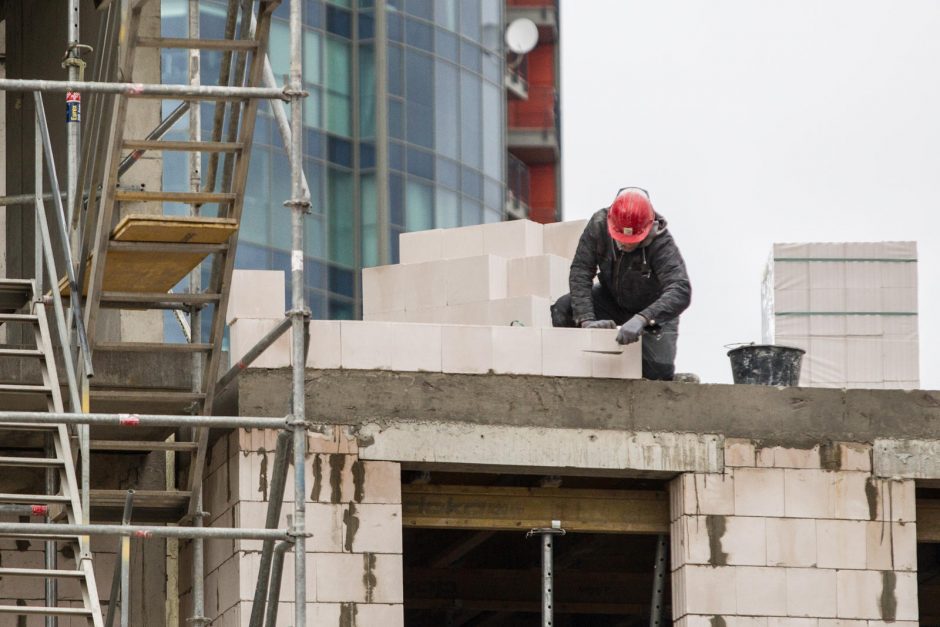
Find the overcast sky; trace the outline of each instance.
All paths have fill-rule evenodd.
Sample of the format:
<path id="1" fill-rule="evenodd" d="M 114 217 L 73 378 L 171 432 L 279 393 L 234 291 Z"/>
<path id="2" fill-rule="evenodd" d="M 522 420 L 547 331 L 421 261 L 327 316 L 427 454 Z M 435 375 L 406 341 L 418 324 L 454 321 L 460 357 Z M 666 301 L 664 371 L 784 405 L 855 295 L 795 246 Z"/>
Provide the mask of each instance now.
<path id="1" fill-rule="evenodd" d="M 725 344 L 761 340 L 760 277 L 773 242 L 914 240 L 918 243 L 921 387 L 940 390 L 940 97 L 940 3 L 935 0 L 790 0 L 783 2 L 748 0 L 693 1 L 561 0 L 563 195 L 565 220 L 583 218 L 610 202 L 618 187 L 635 184 L 649 189 L 656 209 L 665 215 L 685 258 L 693 285 L 693 304 L 681 321 L 677 369 L 700 374 L 704 382 L 731 382 Z"/>

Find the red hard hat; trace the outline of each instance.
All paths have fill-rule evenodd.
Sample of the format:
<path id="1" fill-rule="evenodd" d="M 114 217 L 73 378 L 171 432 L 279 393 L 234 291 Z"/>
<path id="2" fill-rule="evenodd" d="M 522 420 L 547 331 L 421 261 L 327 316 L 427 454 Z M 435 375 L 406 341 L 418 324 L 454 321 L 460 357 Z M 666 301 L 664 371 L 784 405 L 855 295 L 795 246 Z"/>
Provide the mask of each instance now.
<path id="1" fill-rule="evenodd" d="M 642 242 L 650 232 L 654 219 L 654 212 L 648 196 L 644 191 L 638 188 L 626 188 L 620 191 L 608 211 L 608 229 L 612 238 L 623 244 L 636 244 Z"/>

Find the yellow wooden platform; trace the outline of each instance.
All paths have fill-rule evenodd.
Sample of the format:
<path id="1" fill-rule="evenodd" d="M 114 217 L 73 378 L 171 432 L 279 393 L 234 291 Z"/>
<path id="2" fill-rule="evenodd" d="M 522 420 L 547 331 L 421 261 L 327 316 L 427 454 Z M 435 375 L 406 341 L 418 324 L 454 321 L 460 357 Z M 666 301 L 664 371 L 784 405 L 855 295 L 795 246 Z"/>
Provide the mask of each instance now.
<path id="1" fill-rule="evenodd" d="M 108 251 L 102 291 L 125 292 L 167 292 L 205 259 L 208 253 L 134 251 L 124 250 Z M 192 244 L 222 244 L 238 229 L 237 221 L 233 219 L 178 216 L 146 215 L 129 215 L 122 219 L 112 232 L 110 240 L 120 242 L 134 242 Z M 87 294 L 91 270 L 91 257 L 86 264 L 83 293 Z M 62 278 L 59 284 L 61 293 L 67 296 L 70 292 L 67 279 Z"/>

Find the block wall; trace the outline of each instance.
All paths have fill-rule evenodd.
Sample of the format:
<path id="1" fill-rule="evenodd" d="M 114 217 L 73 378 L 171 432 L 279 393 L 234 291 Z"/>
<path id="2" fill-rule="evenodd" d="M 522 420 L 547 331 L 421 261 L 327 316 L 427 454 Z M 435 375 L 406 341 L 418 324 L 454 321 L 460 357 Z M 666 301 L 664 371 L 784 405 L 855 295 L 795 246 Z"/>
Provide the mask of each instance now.
<path id="1" fill-rule="evenodd" d="M 358 460 L 356 441 L 337 426 L 329 437 L 311 433 L 308 437 L 308 455 L 304 470 L 308 498 L 306 508 L 307 530 L 313 535 L 306 540 L 307 563 L 307 617 L 310 625 L 370 625 L 390 627 L 403 626 L 402 551 L 400 469 L 398 464 Z M 204 504 L 211 514 L 211 525 L 262 528 L 265 524 L 277 436 L 273 432 L 241 430 L 215 443 L 208 463 Z M 256 585 L 262 543 L 258 541 L 214 540 L 206 542 L 206 614 L 221 627 L 247 626 Z M 293 553 L 286 554 L 277 625 L 292 625 L 294 608 Z M 182 588 L 181 616 L 191 615 L 191 585 L 188 578 L 192 554 L 185 551 L 180 569 L 187 582 Z M 292 508 L 293 467 L 288 469 L 286 502 L 281 513 L 280 528 L 286 528 Z"/>
<path id="2" fill-rule="evenodd" d="M 918 618 L 914 481 L 882 480 L 871 475 L 871 447 L 844 443 L 809 449 L 761 448 L 745 440 L 726 440 L 724 474 L 684 474 L 671 483 L 671 543 L 674 621 L 681 627 L 721 625 L 835 627 L 893 624 L 914 627 Z"/>

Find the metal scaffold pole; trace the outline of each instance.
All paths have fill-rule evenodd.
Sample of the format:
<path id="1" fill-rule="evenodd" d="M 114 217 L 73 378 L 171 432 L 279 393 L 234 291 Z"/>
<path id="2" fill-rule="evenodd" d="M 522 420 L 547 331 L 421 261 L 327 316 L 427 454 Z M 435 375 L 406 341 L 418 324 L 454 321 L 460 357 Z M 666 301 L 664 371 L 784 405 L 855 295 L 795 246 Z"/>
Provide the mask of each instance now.
<path id="1" fill-rule="evenodd" d="M 193 538 L 192 545 L 193 615 L 190 622 L 196 627 L 209 623 L 205 610 L 205 576 L 204 543 L 201 538 Z M 201 151 L 191 151 L 189 155 L 189 192 L 198 193 L 201 188 Z M 189 140 L 194 143 L 201 141 L 201 110 L 199 101 L 194 100 L 189 102 Z M 190 40 L 199 40 L 200 18 L 199 0 L 188 0 L 188 30 Z M 192 87 L 197 87 L 201 84 L 200 65 L 200 50 L 195 48 L 189 50 L 188 84 Z M 190 343 L 198 344 L 201 340 L 200 309 L 197 304 L 190 309 Z M 195 393 L 202 389 L 202 354 L 193 353 L 192 360 L 193 369 L 192 388 Z M 194 496 L 196 501 L 194 507 L 193 526 L 199 528 L 204 525 L 203 510 L 203 496 L 201 491 Z M 201 286 L 201 263 L 189 275 L 189 293 L 199 293 Z M 196 217 L 201 209 L 195 204 L 190 206 L 190 214 Z"/>
<path id="2" fill-rule="evenodd" d="M 309 198 L 305 197 L 302 182 L 302 108 L 304 94 L 302 90 L 301 0 L 290 0 L 290 83 L 287 92 L 291 105 L 291 200 L 287 203 L 292 213 L 292 250 L 291 265 L 292 307 L 290 313 L 292 320 L 292 415 L 295 480 L 294 491 L 293 534 L 295 561 L 295 613 L 294 626 L 306 626 L 306 606 L 305 501 L 306 495 L 304 472 L 306 449 L 306 424 L 304 379 L 305 367 L 304 327 L 309 316 L 305 306 L 304 289 L 304 257 L 303 224 L 304 216 L 309 207 Z"/>
<path id="3" fill-rule="evenodd" d="M 561 528 L 561 521 L 552 521 L 552 527 L 546 528 L 536 528 L 529 531 L 527 537 L 539 536 L 541 541 L 542 585 L 542 627 L 550 627 L 554 626 L 554 591 L 553 540 L 554 536 L 566 534 L 565 530 Z"/>

